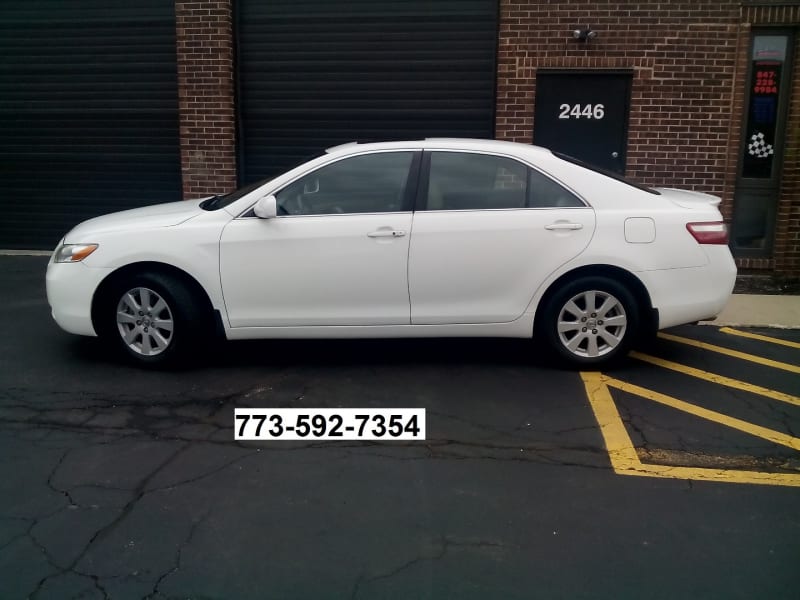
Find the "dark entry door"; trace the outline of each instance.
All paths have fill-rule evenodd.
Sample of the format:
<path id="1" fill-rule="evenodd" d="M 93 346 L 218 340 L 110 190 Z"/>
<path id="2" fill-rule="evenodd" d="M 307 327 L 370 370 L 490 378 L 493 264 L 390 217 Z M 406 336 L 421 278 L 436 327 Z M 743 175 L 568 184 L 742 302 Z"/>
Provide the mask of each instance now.
<path id="1" fill-rule="evenodd" d="M 767 257 L 772 255 L 778 206 L 780 195 L 784 143 L 787 132 L 786 122 L 792 83 L 792 50 L 794 43 L 791 31 L 770 29 L 755 32 L 752 39 L 746 119 L 734 199 L 733 230 L 733 251 L 737 257 Z"/>
<path id="2" fill-rule="evenodd" d="M 541 72 L 537 75 L 534 132 L 534 143 L 572 156 L 598 167 L 624 174 L 627 142 L 627 131 L 632 74 L 616 72 Z"/>

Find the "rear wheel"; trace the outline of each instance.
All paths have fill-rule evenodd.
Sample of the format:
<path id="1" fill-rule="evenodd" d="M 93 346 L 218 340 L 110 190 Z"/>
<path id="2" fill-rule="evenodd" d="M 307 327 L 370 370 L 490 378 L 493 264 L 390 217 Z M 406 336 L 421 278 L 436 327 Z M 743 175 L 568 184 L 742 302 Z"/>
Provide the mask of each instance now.
<path id="1" fill-rule="evenodd" d="M 543 310 L 540 329 L 549 344 L 562 359 L 574 365 L 584 366 L 597 365 L 610 362 L 626 354 L 637 333 L 639 318 L 638 308 L 632 295 L 624 286 L 609 278 L 596 276 L 581 278 L 568 283 L 551 296 Z"/>
<path id="2" fill-rule="evenodd" d="M 199 304 L 190 291 L 180 280 L 157 273 L 143 273 L 116 283 L 107 295 L 98 333 L 110 341 L 128 357 L 141 364 L 154 365 L 174 364 L 186 358 L 207 331 L 207 321 Z"/>

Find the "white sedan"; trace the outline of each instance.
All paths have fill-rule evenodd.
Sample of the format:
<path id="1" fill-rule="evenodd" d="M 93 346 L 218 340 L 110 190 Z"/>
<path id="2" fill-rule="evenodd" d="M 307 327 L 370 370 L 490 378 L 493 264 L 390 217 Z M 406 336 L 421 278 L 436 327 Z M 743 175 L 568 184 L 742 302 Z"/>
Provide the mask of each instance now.
<path id="1" fill-rule="evenodd" d="M 714 317 L 727 302 L 737 275 L 716 196 L 687 191 L 646 188 L 600 172 L 539 147 L 485 140 L 432 139 L 421 141 L 344 145 L 270 180 L 263 181 L 224 196 L 146 207 L 95 218 L 73 228 L 56 248 L 47 270 L 47 295 L 55 321 L 69 333 L 103 337 L 140 364 L 175 362 L 223 335 L 229 339 L 276 338 L 535 337 L 573 365 L 593 366 L 623 355 L 637 339 L 655 330 Z"/>

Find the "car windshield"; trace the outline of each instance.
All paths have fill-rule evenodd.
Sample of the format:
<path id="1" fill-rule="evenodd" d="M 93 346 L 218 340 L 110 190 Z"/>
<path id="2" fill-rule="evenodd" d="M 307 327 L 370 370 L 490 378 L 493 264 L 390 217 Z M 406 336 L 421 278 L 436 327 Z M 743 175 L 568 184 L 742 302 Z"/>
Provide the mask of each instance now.
<path id="1" fill-rule="evenodd" d="M 266 178 L 247 185 L 227 194 L 214 196 L 201 203 L 202 208 L 210 211 L 219 209 L 232 203 L 271 180 L 273 178 Z"/>
<path id="2" fill-rule="evenodd" d="M 204 201 L 200 206 L 205 210 L 211 211 L 220 209 L 233 203 L 281 174 L 279 173 L 274 176 L 256 181 L 227 194 L 214 196 Z M 317 153 L 292 165 L 282 172 L 286 172 L 319 157 L 325 155 L 322 153 Z"/>
<path id="3" fill-rule="evenodd" d="M 553 151 L 553 154 L 559 158 L 566 161 L 611 178 L 615 180 L 626 184 L 643 191 L 656 195 L 660 195 L 659 191 L 655 189 L 633 181 L 615 172 L 600 168 L 585 162 L 569 155 Z"/>

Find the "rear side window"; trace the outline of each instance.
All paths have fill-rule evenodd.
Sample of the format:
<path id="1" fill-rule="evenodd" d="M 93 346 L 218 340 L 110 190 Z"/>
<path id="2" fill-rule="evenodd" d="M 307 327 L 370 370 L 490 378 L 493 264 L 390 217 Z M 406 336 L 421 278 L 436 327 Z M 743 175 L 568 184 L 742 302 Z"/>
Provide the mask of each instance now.
<path id="1" fill-rule="evenodd" d="M 544 175 L 515 160 L 498 156 L 457 152 L 431 152 L 426 210 L 478 210 L 567 207 L 584 207 L 583 202 L 568 190 Z"/>
<path id="2" fill-rule="evenodd" d="M 532 208 L 550 208 L 573 207 L 582 207 L 586 205 L 574 194 L 559 184 L 548 177 L 534 170 L 529 170 L 529 183 L 528 206 Z"/>

